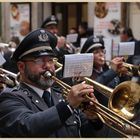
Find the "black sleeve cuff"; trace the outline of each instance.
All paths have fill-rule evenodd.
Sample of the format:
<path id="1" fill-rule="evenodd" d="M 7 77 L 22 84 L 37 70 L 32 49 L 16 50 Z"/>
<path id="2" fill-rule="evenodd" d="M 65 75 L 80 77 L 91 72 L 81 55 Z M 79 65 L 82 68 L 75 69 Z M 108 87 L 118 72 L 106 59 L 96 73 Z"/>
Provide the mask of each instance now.
<path id="1" fill-rule="evenodd" d="M 96 130 L 100 130 L 103 126 L 103 122 L 101 120 L 97 120 L 93 121 L 90 120 L 91 123 Z"/>
<path id="2" fill-rule="evenodd" d="M 67 105 L 69 104 L 65 102 L 60 102 L 60 103 L 56 105 L 57 110 L 61 121 L 64 122 L 69 118 L 72 114 L 71 110 L 69 109 Z"/>

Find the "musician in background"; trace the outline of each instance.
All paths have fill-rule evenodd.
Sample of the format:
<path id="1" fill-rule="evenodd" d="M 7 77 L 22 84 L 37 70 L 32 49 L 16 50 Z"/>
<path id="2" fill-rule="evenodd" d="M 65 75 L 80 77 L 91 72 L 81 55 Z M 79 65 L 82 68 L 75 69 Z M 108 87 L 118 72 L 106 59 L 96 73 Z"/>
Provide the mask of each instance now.
<path id="1" fill-rule="evenodd" d="M 69 54 L 74 53 L 73 46 L 70 46 L 73 44 L 67 44 L 66 41 L 65 37 L 60 35 L 59 36 L 58 25 L 58 20 L 56 16 L 54 15 L 50 15 L 52 16 L 48 16 L 44 21 L 41 26 L 41 28 L 45 29 L 46 30 L 51 32 L 57 36 L 58 40 L 56 48 L 54 49 L 57 56 L 59 62 L 62 63 L 63 63 L 63 57 L 65 54 Z"/>
<path id="2" fill-rule="evenodd" d="M 64 55 L 69 54 L 73 54 L 74 52 L 74 50 L 72 44 L 68 44 L 66 41 L 65 37 L 60 35 L 59 36 L 58 27 L 58 20 L 56 16 L 54 15 L 50 15 L 52 16 L 48 16 L 44 21 L 41 26 L 41 28 L 42 28 L 52 33 L 56 36 L 57 36 L 57 44 L 55 48 L 54 49 L 55 53 L 59 63 L 63 64 L 64 59 Z M 72 79 L 70 78 L 63 78 L 63 72 L 61 69 L 58 73 L 57 71 L 57 76 L 56 74 L 57 77 L 65 82 L 70 85 L 74 85 L 72 83 Z M 59 85 L 55 84 L 53 85 L 59 87 Z"/>
<path id="3" fill-rule="evenodd" d="M 120 35 L 121 41 L 122 42 L 135 42 L 135 48 L 134 55 L 133 56 L 129 56 L 127 60 L 127 63 L 133 64 L 137 65 L 140 64 L 139 58 L 140 58 L 139 54 L 140 56 L 140 41 L 139 41 L 134 37 L 132 29 L 128 27 L 125 28 L 123 28 Z"/>
<path id="4" fill-rule="evenodd" d="M 88 23 L 84 21 L 85 22 L 81 22 L 78 26 L 78 37 L 76 42 L 74 43 L 73 43 L 75 47 L 79 48 L 81 45 L 81 39 L 84 38 L 88 38 L 91 34 L 88 33 Z"/>
<path id="5" fill-rule="evenodd" d="M 94 54 L 94 58 L 93 71 L 91 78 L 94 80 L 96 80 L 103 84 L 108 86 L 112 88 L 114 88 L 121 82 L 129 79 L 129 77 L 125 75 L 127 71 L 127 70 L 123 65 L 123 57 L 116 57 L 111 60 L 110 69 L 109 67 L 106 63 L 105 56 L 105 49 L 104 42 L 102 37 L 96 37 L 92 36 L 90 37 L 89 37 L 83 46 L 82 50 L 81 48 L 81 53 L 92 53 Z M 121 73 L 121 77 L 118 77 L 120 73 Z M 123 79 L 120 79 L 121 78 Z"/>
<path id="6" fill-rule="evenodd" d="M 17 36 L 13 36 L 10 40 L 10 41 L 5 48 L 6 48 L 5 51 L 2 52 L 2 54 L 5 60 L 6 60 L 4 64 L 1 66 L 2 68 L 3 69 L 13 73 L 16 74 L 18 73 L 18 69 L 16 65 L 12 60 L 11 62 L 11 57 L 17 46 L 18 44 L 19 46 L 20 41 L 18 37 Z M 8 74 L 2 71 L 0 71 L 0 92 L 4 90 L 6 87 L 10 87 L 10 88 L 16 85 L 15 80 L 17 80 Z"/>
<path id="7" fill-rule="evenodd" d="M 55 76 L 55 65 L 54 61 L 55 54 L 53 50 L 57 44 L 57 38 L 52 33 L 47 31 L 43 29 L 38 29 L 28 34 L 22 41 L 16 49 L 11 59 L 16 62 L 17 65 L 20 72 L 20 85 L 12 89 L 5 90 L 0 96 L 0 133 L 2 137 L 54 137 L 52 138 L 61 137 L 95 137 L 96 132 L 102 127 L 102 123 L 94 113 L 89 115 L 89 111 L 82 112 L 78 109 L 79 105 L 83 102 L 87 102 L 84 96 L 89 93 L 92 99 L 96 100 L 93 94 L 93 86 L 83 83 L 73 86 L 70 90 L 67 95 L 66 102 L 62 96 L 62 93 L 60 93 L 55 89 L 51 87 L 54 82 L 54 80 L 50 77 L 45 76 L 46 71 Z"/>
<path id="8" fill-rule="evenodd" d="M 7 70 L 16 74 L 18 73 L 18 71 L 17 67 L 15 63 L 11 61 L 11 57 L 17 46 L 19 45 L 20 41 L 18 37 L 17 36 L 13 36 L 10 40 L 8 46 L 9 44 L 7 52 L 3 53 L 5 54 L 3 55 L 6 61 L 2 66 L 3 68 Z"/>
<path id="9" fill-rule="evenodd" d="M 136 39 L 135 38 L 133 34 L 132 29 L 128 27 L 124 27 L 126 28 L 123 28 L 120 35 L 121 41 L 122 42 L 129 42 L 133 41 L 135 42 L 138 40 Z"/>
<path id="10" fill-rule="evenodd" d="M 111 65 L 110 69 L 106 63 L 105 58 L 105 49 L 104 42 L 102 37 L 96 37 L 92 36 L 90 37 L 89 37 L 83 46 L 81 53 L 92 53 L 94 54 L 93 63 L 94 61 L 93 68 L 93 72 L 91 78 L 92 79 L 102 84 L 112 88 L 115 88 L 119 83 L 129 79 L 131 79 L 127 76 L 123 74 L 127 72 L 127 69 L 124 68 L 122 64 L 123 64 L 123 58 L 121 57 L 117 57 L 111 60 Z M 104 137 L 121 137 L 119 134 L 113 131 L 107 127 L 105 127 L 100 133 L 99 131 L 99 135 L 104 135 Z M 107 107 L 108 105 L 108 97 L 107 97 L 95 90 L 95 95 L 99 102 Z M 122 73 L 121 78 L 119 75 L 120 71 Z"/>
<path id="11" fill-rule="evenodd" d="M 137 65 L 137 66 L 140 65 L 140 40 L 138 40 L 134 37 L 132 29 L 128 27 L 124 27 L 126 28 L 123 28 L 120 35 L 121 41 L 122 42 L 135 42 L 135 46 L 134 55 L 128 56 L 127 60 L 125 61 L 130 64 Z M 138 82 L 139 84 L 140 79 L 139 81 L 139 76 L 137 70 L 134 69 L 132 70 L 133 74 L 132 81 Z"/>

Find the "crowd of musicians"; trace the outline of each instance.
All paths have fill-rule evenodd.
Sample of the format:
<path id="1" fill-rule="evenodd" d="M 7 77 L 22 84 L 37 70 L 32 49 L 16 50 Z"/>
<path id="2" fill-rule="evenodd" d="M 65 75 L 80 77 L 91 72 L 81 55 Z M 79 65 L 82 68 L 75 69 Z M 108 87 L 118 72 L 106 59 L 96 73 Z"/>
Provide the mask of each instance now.
<path id="1" fill-rule="evenodd" d="M 128 56 L 128 58 L 120 57 L 114 57 L 108 64 L 105 57 L 105 44 L 102 36 L 95 37 L 87 27 L 87 23 L 83 22 L 79 25 L 77 42 L 73 43 L 66 42 L 66 38 L 60 35 L 57 28 L 58 22 L 57 18 L 53 15 L 46 18 L 46 19 L 39 28 L 30 32 L 21 42 L 13 40 L 11 41 L 17 43 L 14 46 L 15 50 L 12 51 L 8 48 L 6 51 L 1 50 L 1 53 L 6 61 L 1 67 L 0 72 L 0 84 L 1 88 L 0 97 L 0 137 L 51 137 L 55 138 L 60 137 L 64 138 L 65 137 L 100 137 L 104 138 L 106 137 L 111 138 L 122 137 L 140 137 L 140 92 L 139 88 L 140 78 L 139 66 L 140 62 L 140 41 L 134 38 L 132 30 L 129 28 L 124 28 L 120 35 L 122 43 L 123 42 L 135 41 L 135 51 L 133 56 Z M 62 69 L 56 73 L 56 57 L 58 62 L 62 64 L 64 63 L 64 55 L 75 54 L 80 47 L 81 38 L 87 38 L 83 46 L 78 52 L 82 54 L 87 53 L 93 53 L 94 61 L 92 74 L 89 78 L 109 88 L 114 89 L 122 83 L 128 81 L 130 87 L 132 82 L 136 83 L 132 90 L 127 100 L 137 99 L 136 103 L 133 101 L 134 106 L 130 106 L 130 111 L 134 110 L 133 114 L 130 115 L 130 112 L 126 112 L 131 116 L 130 122 L 137 126 L 138 129 L 134 128 L 130 125 L 126 124 L 123 128 L 117 122 L 115 127 L 126 134 L 125 136 L 108 126 L 107 124 L 114 125 L 110 120 L 100 115 L 100 111 L 98 112 L 99 107 L 96 106 L 94 102 L 96 102 L 108 108 L 109 98 L 93 87 L 94 85 L 88 83 L 84 80 L 74 81 L 73 77 L 69 78 L 63 78 L 63 71 Z M 57 78 L 70 86 L 68 92 L 64 98 L 64 91 L 62 86 L 57 83 L 52 77 L 57 77 Z M 120 92 L 116 98 L 114 105 L 123 102 L 118 100 L 121 95 Z M 132 67 L 127 67 L 124 63 L 132 64 Z M 74 27 L 73 28 L 71 33 L 76 32 Z M 9 48 L 12 48 L 13 44 L 9 44 Z M 86 98 L 87 94 L 90 99 Z"/>

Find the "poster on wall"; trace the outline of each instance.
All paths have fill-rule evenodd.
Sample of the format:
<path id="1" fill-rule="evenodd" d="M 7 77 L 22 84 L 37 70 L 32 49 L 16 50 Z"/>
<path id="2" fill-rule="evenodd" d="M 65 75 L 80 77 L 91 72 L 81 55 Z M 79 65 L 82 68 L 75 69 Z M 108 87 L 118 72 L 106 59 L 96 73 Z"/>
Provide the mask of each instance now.
<path id="1" fill-rule="evenodd" d="M 102 36 L 111 40 L 113 40 L 112 47 L 112 56 L 116 55 L 118 51 L 118 44 L 120 41 L 120 32 L 121 24 L 120 26 L 121 16 L 121 3 L 117 2 L 96 2 L 94 8 L 94 14 L 95 12 L 94 21 L 94 35 L 97 36 Z"/>
<path id="2" fill-rule="evenodd" d="M 10 6 L 10 37 L 13 38 L 11 37 L 15 36 L 19 37 L 20 41 L 29 33 L 30 29 L 30 4 L 28 3 L 11 3 Z"/>

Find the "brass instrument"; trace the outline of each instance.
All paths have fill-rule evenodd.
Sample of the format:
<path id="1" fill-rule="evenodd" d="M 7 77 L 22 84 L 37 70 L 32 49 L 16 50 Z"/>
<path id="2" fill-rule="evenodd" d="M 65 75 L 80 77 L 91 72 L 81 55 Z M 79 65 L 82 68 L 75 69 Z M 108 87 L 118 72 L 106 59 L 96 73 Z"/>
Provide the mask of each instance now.
<path id="1" fill-rule="evenodd" d="M 127 129 L 128 125 L 130 127 L 131 135 L 132 135 L 132 137 L 135 130 L 137 134 L 139 134 L 140 128 L 138 125 L 136 125 L 130 121 L 129 120 L 133 119 L 136 115 L 138 111 L 140 108 L 140 106 L 138 106 L 140 102 L 140 94 L 139 96 L 140 90 L 140 86 L 136 83 L 129 81 L 124 82 L 120 84 L 114 89 L 112 89 L 93 80 L 87 77 L 83 77 L 83 80 L 87 81 L 88 83 L 93 84 L 95 89 L 109 98 L 109 102 L 108 106 L 109 108 L 106 107 L 97 102 L 95 102 L 92 98 L 88 96 L 88 94 L 84 97 L 93 102 L 95 106 L 95 110 L 94 108 L 93 111 L 97 113 L 100 119 L 108 126 L 124 136 L 125 137 L 129 137 L 127 134 Z M 44 75 L 46 77 L 48 77 L 54 79 L 64 90 L 64 98 L 68 94 L 71 88 L 72 87 L 57 78 L 56 77 L 51 75 L 51 73 L 47 71 Z M 60 67 L 64 66 L 61 63 Z M 91 110 L 92 112 L 92 109 L 90 109 Z"/>
<path id="2" fill-rule="evenodd" d="M 17 74 L 15 74 L 2 68 L 0 68 L 0 79 L 1 83 L 5 84 L 11 87 L 13 87 L 18 84 L 18 82 L 17 78 L 18 78 Z M 10 79 L 10 77 L 11 77 L 11 78 Z"/>
<path id="3" fill-rule="evenodd" d="M 99 117 L 105 124 L 124 136 L 125 137 L 129 137 L 126 133 L 121 131 L 123 129 L 125 132 L 126 126 L 127 125 L 129 125 L 132 130 L 132 136 L 133 134 L 133 130 L 135 130 L 138 132 L 140 131 L 140 127 L 129 121 L 129 119 L 132 119 L 135 115 L 135 107 L 139 102 L 139 98 L 140 87 L 136 83 L 130 82 L 125 82 L 119 85 L 115 88 L 115 90 L 109 88 L 97 82 L 90 79 L 91 78 L 84 77 L 84 81 L 85 80 L 93 84 L 96 89 L 99 89 L 105 93 L 107 93 L 107 96 L 110 96 L 109 101 L 109 108 L 106 107 L 95 101 L 90 97 L 89 98 L 88 93 L 85 97 L 85 98 L 94 103 L 95 107 L 92 111 L 96 112 Z M 43 77 L 51 78 L 59 84 L 64 90 L 64 97 L 66 97 L 69 92 L 71 88 L 72 87 L 68 85 L 54 76 L 48 71 L 47 70 Z"/>
<path id="4" fill-rule="evenodd" d="M 137 73 L 140 77 L 140 65 L 135 65 L 127 63 L 124 62 L 123 65 L 124 66 L 127 68 L 129 68 L 131 72 L 129 73 L 132 73 L 133 76 L 133 70 L 137 71 Z"/>
<path id="5" fill-rule="evenodd" d="M 132 120 L 135 116 L 136 118 L 136 114 L 138 114 L 138 110 L 140 109 L 139 103 L 140 105 L 140 97 L 139 92 L 140 94 L 140 88 L 139 84 L 135 83 L 136 82 L 127 81 L 123 82 L 120 84 L 114 89 L 112 89 L 101 84 L 89 78 L 85 77 L 84 76 L 84 80 L 88 82 L 89 83 L 94 85 L 94 89 L 95 89 L 109 98 L 108 105 L 109 110 L 103 107 L 104 111 L 106 110 L 109 114 L 113 112 L 114 116 L 114 118 L 117 118 L 116 124 L 115 124 L 118 128 L 119 124 L 117 121 L 119 121 L 122 123 L 118 129 L 117 130 L 118 133 L 120 130 L 121 129 L 125 131 L 126 124 L 128 124 L 131 128 L 131 133 L 133 136 L 133 130 L 136 130 L 138 134 L 139 130 L 140 132 L 140 127 L 129 121 L 127 120 Z M 109 126 L 108 123 L 107 125 Z"/>
<path id="6" fill-rule="evenodd" d="M 140 76 L 140 65 L 135 65 L 124 62 L 123 61 L 123 66 L 127 68 L 128 70 L 126 73 L 126 75 L 131 76 L 133 76 L 134 72 L 137 72 L 138 76 Z M 111 63 L 111 61 L 109 60 L 104 60 L 107 62 Z M 109 65 L 110 65 L 110 64 L 109 63 Z M 120 72 L 120 74 L 121 74 L 121 73 Z"/>
<path id="7" fill-rule="evenodd" d="M 55 71 L 55 73 L 59 72 L 62 68 L 63 65 L 60 63 L 58 61 L 55 57 L 54 60 L 53 60 L 55 64 L 55 65 L 57 68 Z"/>

